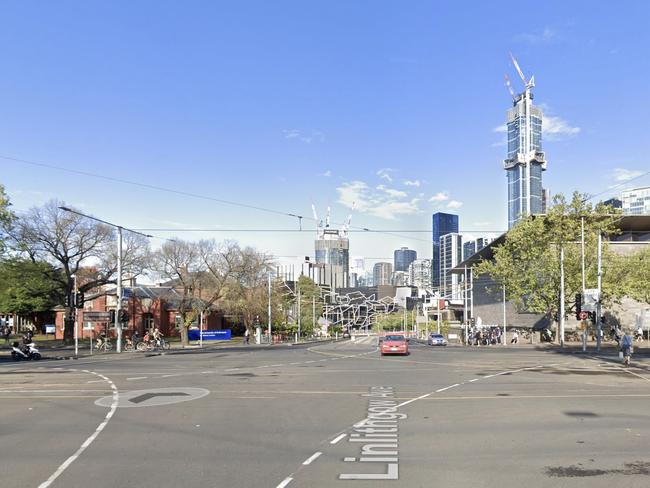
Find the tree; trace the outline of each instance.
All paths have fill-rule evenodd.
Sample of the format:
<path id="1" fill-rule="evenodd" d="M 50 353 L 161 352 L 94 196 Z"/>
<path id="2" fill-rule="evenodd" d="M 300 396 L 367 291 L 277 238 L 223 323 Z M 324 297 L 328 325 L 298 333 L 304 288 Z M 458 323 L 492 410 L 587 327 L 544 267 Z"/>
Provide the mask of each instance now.
<path id="1" fill-rule="evenodd" d="M 252 334 L 258 319 L 260 325 L 268 324 L 268 305 L 269 299 L 268 278 L 272 268 L 272 262 L 271 257 L 252 248 L 247 247 L 240 250 L 241 265 L 235 274 L 229 279 L 224 291 L 222 305 L 227 313 L 241 318 L 246 329 Z M 286 321 L 283 312 L 286 308 L 282 286 L 276 279 L 271 281 L 271 316 L 274 328 L 283 327 Z"/>
<path id="2" fill-rule="evenodd" d="M 10 230 L 12 225 L 16 218 L 9 208 L 11 204 L 9 199 L 5 192 L 4 186 L 0 184 L 0 256 L 2 256 L 5 250 L 5 246 L 4 242 L 6 237 L 6 233 Z"/>
<path id="3" fill-rule="evenodd" d="M 297 292 L 300 296 L 300 307 L 301 333 L 305 335 L 313 335 L 318 328 L 318 319 L 322 316 L 323 310 L 323 301 L 321 297 L 321 292 L 320 288 L 313 280 L 306 276 L 302 275 L 298 280 Z"/>
<path id="4" fill-rule="evenodd" d="M 70 296 L 73 290 L 75 275 L 80 292 L 87 292 L 107 284 L 116 283 L 117 265 L 117 256 L 116 233 L 113 228 L 77 214 L 64 211 L 58 207 L 64 206 L 63 202 L 51 201 L 41 207 L 35 207 L 16 220 L 10 231 L 11 242 L 14 252 L 24 256 L 35 262 L 44 261 L 60 268 L 61 272 L 54 278 L 63 288 L 66 296 Z M 123 275 L 138 276 L 149 265 L 149 244 L 147 238 L 125 231 L 123 249 Z M 70 304 L 66 309 L 66 317 L 64 329 L 64 339 L 69 343 L 73 337 L 73 308 Z"/>
<path id="5" fill-rule="evenodd" d="M 22 315 L 30 315 L 48 311 L 61 302 L 65 294 L 60 270 L 45 262 L 37 262 L 26 259 L 12 258 L 0 263 L 0 310 L 16 313 Z"/>
<path id="6" fill-rule="evenodd" d="M 164 243 L 154 256 L 154 268 L 159 276 L 170 281 L 172 286 L 180 292 L 179 314 L 181 319 L 180 331 L 182 344 L 188 345 L 188 329 L 200 314 L 219 302 L 224 296 L 228 282 L 242 273 L 244 265 L 240 248 L 236 243 L 229 241 L 218 243 L 213 240 L 205 240 L 198 242 L 194 242 L 179 240 L 172 240 Z"/>
<path id="7" fill-rule="evenodd" d="M 614 235 L 618 232 L 614 223 L 618 220 L 618 213 L 613 208 L 599 204 L 594 207 L 588 203 L 586 196 L 575 192 L 569 203 L 563 195 L 556 195 L 546 215 L 532 216 L 522 220 L 507 233 L 503 244 L 494 248 L 494 261 L 481 261 L 475 268 L 476 275 L 489 275 L 499 286 L 492 291 L 499 294 L 505 285 L 507 299 L 513 301 L 519 310 L 544 314 L 551 319 L 558 320 L 560 300 L 560 251 L 564 249 L 565 289 L 565 313 L 575 309 L 575 294 L 582 291 L 581 266 L 581 219 L 585 224 L 585 263 L 587 287 L 592 283 L 595 288 L 597 269 L 597 234 Z M 624 293 L 624 288 L 609 280 L 603 287 L 605 301 L 618 300 Z M 605 243 L 602 260 L 607 263 L 613 261 Z"/>
<path id="8" fill-rule="evenodd" d="M 376 324 L 376 328 L 380 331 L 393 331 L 397 330 L 401 331 L 404 327 L 404 316 L 403 312 L 395 312 L 391 313 L 378 316 Z"/>
<path id="9" fill-rule="evenodd" d="M 616 289 L 620 288 L 623 295 L 642 303 L 650 304 L 650 245 L 630 255 L 618 255 L 611 256 L 611 264 L 604 271 L 604 292 L 608 295 L 614 294 L 610 288 L 611 284 L 615 284 Z"/>

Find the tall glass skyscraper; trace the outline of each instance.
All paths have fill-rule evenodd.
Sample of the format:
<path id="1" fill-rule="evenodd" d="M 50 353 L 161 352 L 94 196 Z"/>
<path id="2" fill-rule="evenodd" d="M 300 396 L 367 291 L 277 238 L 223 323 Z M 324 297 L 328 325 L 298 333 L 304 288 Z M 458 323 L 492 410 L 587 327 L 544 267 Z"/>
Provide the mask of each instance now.
<path id="1" fill-rule="evenodd" d="M 411 263 L 417 259 L 417 253 L 415 250 L 411 250 L 406 247 L 402 247 L 402 248 L 394 251 L 394 271 L 402 271 L 407 272 Z"/>
<path id="2" fill-rule="evenodd" d="M 543 115 L 541 110 L 532 104 L 533 96 L 531 89 L 534 85 L 533 79 L 526 83 L 525 92 L 513 97 L 513 107 L 507 111 L 507 124 L 508 152 L 503 164 L 507 174 L 508 194 L 508 228 L 512 227 L 518 220 L 532 214 L 539 214 L 544 212 L 544 190 L 542 186 L 542 172 L 546 170 L 546 162 L 544 153 L 542 149 L 542 123 Z"/>
<path id="3" fill-rule="evenodd" d="M 454 233 L 458 233 L 459 229 L 459 220 L 457 215 L 439 212 L 432 215 L 432 283 L 433 287 L 440 287 L 440 237 L 447 234 Z"/>

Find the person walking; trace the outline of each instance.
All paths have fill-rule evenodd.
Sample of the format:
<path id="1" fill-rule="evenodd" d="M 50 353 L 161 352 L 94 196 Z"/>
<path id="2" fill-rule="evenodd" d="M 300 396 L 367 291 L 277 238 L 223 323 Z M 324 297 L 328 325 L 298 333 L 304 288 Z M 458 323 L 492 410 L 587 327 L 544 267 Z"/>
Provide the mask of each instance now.
<path id="1" fill-rule="evenodd" d="M 512 333 L 512 338 L 510 343 L 513 344 L 517 344 L 518 342 L 518 332 L 515 328 Z"/>
<path id="2" fill-rule="evenodd" d="M 248 345 L 249 343 L 250 337 L 250 333 L 247 327 L 244 334 L 244 344 Z"/>
<path id="3" fill-rule="evenodd" d="M 631 357 L 632 349 L 632 345 L 633 341 L 632 336 L 626 333 L 622 336 L 620 349 L 622 353 L 623 357 L 623 366 L 629 366 Z"/>
<path id="4" fill-rule="evenodd" d="M 9 344 L 10 340 L 11 332 L 11 330 L 8 325 L 5 324 L 2 328 L 2 338 L 3 336 L 5 340 L 5 344 Z"/>

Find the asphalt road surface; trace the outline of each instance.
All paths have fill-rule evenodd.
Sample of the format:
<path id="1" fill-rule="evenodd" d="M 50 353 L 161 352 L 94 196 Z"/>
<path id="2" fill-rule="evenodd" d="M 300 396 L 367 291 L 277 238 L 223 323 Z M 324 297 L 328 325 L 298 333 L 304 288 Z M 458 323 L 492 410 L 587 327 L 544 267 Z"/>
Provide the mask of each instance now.
<path id="1" fill-rule="evenodd" d="M 91 359 L 0 364 L 0 471 L 2 488 L 149 487 L 507 487 L 650 487 L 650 368 L 640 362 L 625 371 L 614 361 L 523 347 L 435 348 L 413 343 L 409 357 L 380 357 L 373 337 L 360 340 L 298 347 L 232 347 L 150 357 L 139 354 L 98 356 Z"/>

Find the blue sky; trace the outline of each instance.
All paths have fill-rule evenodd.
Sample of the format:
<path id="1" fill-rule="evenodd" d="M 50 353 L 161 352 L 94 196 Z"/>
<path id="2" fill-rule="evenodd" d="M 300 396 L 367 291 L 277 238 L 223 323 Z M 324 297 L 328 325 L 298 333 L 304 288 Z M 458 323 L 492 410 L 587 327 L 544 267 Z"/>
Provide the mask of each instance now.
<path id="1" fill-rule="evenodd" d="M 553 192 L 601 192 L 650 167 L 649 85 L 650 2 L 493 2 L 262 1 L 212 2 L 158 0 L 129 2 L 71 1 L 53 2 L 5 1 L 0 4 L 3 28 L 0 32 L 0 155 L 45 163 L 311 217 L 312 201 L 322 214 L 330 204 L 334 222 L 346 219 L 352 201 L 357 202 L 352 224 L 373 229 L 430 229 L 430 214 L 438 209 L 459 213 L 462 231 L 500 231 L 507 226 L 503 134 L 498 132 L 510 103 L 503 79 L 505 73 L 520 87 L 507 53 L 514 52 L 526 74 L 536 77 L 535 101 L 546 110 L 544 147 L 549 163 L 543 182 Z M 0 178 L 19 211 L 56 197 L 100 217 L 134 228 L 297 228 L 297 219 L 87 177 L 0 159 Z M 187 237 L 233 238 L 285 257 L 313 254 L 313 233 L 183 233 Z M 429 234 L 351 234 L 351 254 L 388 258 L 396 247 L 409 246 L 429 258 Z M 647 176 L 632 182 L 638 186 L 650 184 Z"/>

